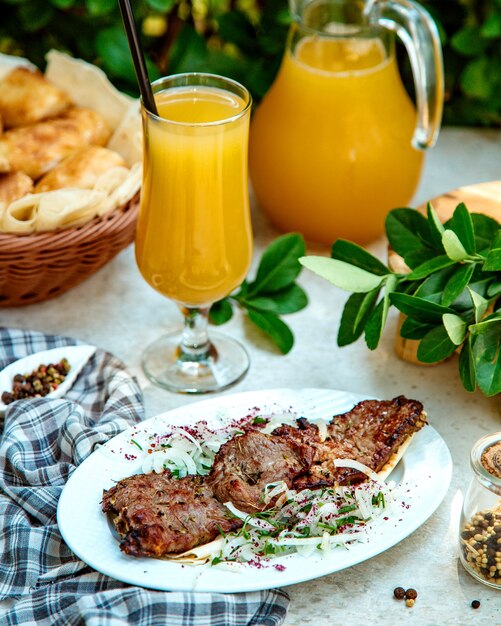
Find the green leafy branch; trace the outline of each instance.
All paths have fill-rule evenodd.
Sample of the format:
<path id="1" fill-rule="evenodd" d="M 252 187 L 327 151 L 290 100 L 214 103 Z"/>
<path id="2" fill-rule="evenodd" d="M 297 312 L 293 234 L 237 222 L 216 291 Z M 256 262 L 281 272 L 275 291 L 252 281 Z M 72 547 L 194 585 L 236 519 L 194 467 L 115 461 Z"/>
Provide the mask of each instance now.
<path id="1" fill-rule="evenodd" d="M 246 278 L 238 291 L 214 304 L 210 311 L 210 322 L 219 325 L 230 320 L 233 314 L 233 306 L 237 305 L 246 312 L 248 319 L 267 335 L 285 355 L 290 351 L 294 342 L 293 333 L 280 316 L 296 312 L 307 306 L 308 302 L 307 296 L 303 289 L 295 282 L 302 269 L 298 259 L 305 254 L 305 244 L 301 235 L 293 233 L 282 236 L 273 241 L 262 255 L 254 281 L 249 282 Z"/>
<path id="2" fill-rule="evenodd" d="M 470 213 L 464 204 L 459 204 L 450 220 L 442 224 L 432 206 L 428 205 L 426 217 L 416 210 L 405 208 L 391 210 L 386 221 L 386 233 L 390 246 L 404 261 L 409 271 L 395 272 L 363 248 L 346 240 L 338 240 L 333 245 L 330 258 L 310 256 L 299 259 L 303 265 L 340 288 L 352 293 L 344 307 L 337 338 L 338 346 L 345 346 L 355 341 L 364 334 L 367 347 L 372 350 L 378 346 L 387 318 L 389 308 L 393 305 L 406 316 L 400 330 L 401 337 L 419 341 L 417 359 L 425 364 L 443 361 L 459 349 L 459 373 L 465 389 L 473 391 L 478 387 L 487 397 L 501 392 L 501 230 L 498 221 L 481 214 Z"/>

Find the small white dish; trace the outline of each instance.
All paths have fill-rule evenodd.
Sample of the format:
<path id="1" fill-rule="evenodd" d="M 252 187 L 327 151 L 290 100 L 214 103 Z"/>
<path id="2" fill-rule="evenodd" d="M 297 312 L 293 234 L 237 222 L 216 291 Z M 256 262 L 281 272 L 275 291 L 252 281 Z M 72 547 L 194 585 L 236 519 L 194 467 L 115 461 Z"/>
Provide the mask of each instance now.
<path id="1" fill-rule="evenodd" d="M 57 348 L 34 353 L 13 362 L 0 371 L 0 396 L 5 391 L 11 392 L 14 378 L 17 374 L 30 374 L 42 364 L 47 365 L 51 363 L 55 364 L 66 358 L 70 365 L 70 371 L 64 380 L 59 386 L 44 397 L 52 399 L 63 397 L 73 384 L 84 366 L 96 350 L 96 346 L 86 345 L 76 345 Z M 0 401 L 0 414 L 4 412 L 8 406 Z"/>

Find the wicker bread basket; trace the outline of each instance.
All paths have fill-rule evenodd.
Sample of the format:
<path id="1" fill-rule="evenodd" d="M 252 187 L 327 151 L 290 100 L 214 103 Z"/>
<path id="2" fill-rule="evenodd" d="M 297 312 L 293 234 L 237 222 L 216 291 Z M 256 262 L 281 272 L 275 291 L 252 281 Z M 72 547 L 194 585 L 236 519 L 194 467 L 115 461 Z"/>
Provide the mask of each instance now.
<path id="1" fill-rule="evenodd" d="M 131 201 L 102 217 L 97 217 L 83 226 L 52 232 L 46 232 L 27 235 L 19 235 L 0 233 L 0 307 L 14 307 L 26 305 L 50 299 L 67 291 L 93 274 L 133 241 L 138 210 L 138 194 Z"/>

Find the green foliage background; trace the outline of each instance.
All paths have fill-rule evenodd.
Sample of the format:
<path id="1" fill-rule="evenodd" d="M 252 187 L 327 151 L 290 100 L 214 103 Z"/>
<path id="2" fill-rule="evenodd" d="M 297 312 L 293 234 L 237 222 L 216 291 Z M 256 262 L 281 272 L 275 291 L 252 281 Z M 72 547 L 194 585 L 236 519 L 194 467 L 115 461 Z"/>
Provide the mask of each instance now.
<path id="1" fill-rule="evenodd" d="M 289 23 L 287 0 L 137 0 L 132 3 L 147 55 L 151 79 L 163 74 L 187 71 L 211 71 L 227 75 L 244 83 L 251 91 L 256 102 L 263 96 L 273 80 L 281 59 Z M 26 56 L 43 69 L 45 53 L 52 48 L 68 51 L 103 68 L 114 83 L 123 90 L 136 94 L 135 78 L 116 0 L 0 0 L 0 52 Z M 444 120 L 445 124 L 501 126 L 501 0 L 422 0 L 422 4 L 432 13 L 439 27 L 444 51 L 446 78 L 446 98 Z"/>

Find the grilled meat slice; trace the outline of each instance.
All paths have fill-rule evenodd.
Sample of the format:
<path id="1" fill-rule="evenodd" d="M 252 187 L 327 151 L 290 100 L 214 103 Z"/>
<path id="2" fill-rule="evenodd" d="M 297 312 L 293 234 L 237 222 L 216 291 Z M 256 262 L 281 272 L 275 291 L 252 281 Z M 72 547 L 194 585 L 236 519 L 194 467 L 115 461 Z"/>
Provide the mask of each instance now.
<path id="1" fill-rule="evenodd" d="M 160 474 L 154 473 L 136 475 L 123 479 L 103 494 L 102 507 L 103 512 L 118 514 L 114 521 L 121 538 L 120 549 L 131 556 L 149 556 L 158 557 L 171 554 L 177 554 L 213 540 L 221 531 L 229 532 L 240 527 L 243 523 L 231 515 L 227 509 L 214 498 L 211 490 L 200 476 L 189 476 L 179 479 L 174 479 L 168 470 Z"/>
<path id="2" fill-rule="evenodd" d="M 306 418 L 302 417 L 296 420 L 296 427 L 285 423 L 274 429 L 272 433 L 273 436 L 279 436 L 290 442 L 305 445 L 315 445 L 321 442 L 321 439 L 318 426 L 309 422 Z"/>
<path id="3" fill-rule="evenodd" d="M 368 400 L 360 402 L 349 412 L 334 416 L 328 427 L 328 436 L 324 442 L 312 441 L 311 445 L 315 450 L 313 462 L 308 473 L 297 478 L 293 485 L 295 489 L 314 488 L 336 484 L 353 484 L 361 482 L 366 479 L 365 474 L 349 468 L 335 468 L 333 462 L 335 458 L 353 459 L 363 463 L 376 472 L 380 471 L 389 460 L 392 455 L 408 438 L 426 424 L 426 417 L 420 402 L 400 396 L 388 401 Z"/>
<path id="4" fill-rule="evenodd" d="M 217 454 L 207 482 L 217 499 L 222 503 L 230 501 L 239 509 L 250 513 L 266 509 L 273 505 L 273 500 L 266 505 L 263 501 L 263 489 L 266 484 L 283 481 L 290 487 L 297 476 L 307 471 L 313 459 L 313 449 L 309 446 L 278 436 L 267 435 L 256 430 L 250 430 L 243 435 L 234 437 L 224 444 Z"/>

